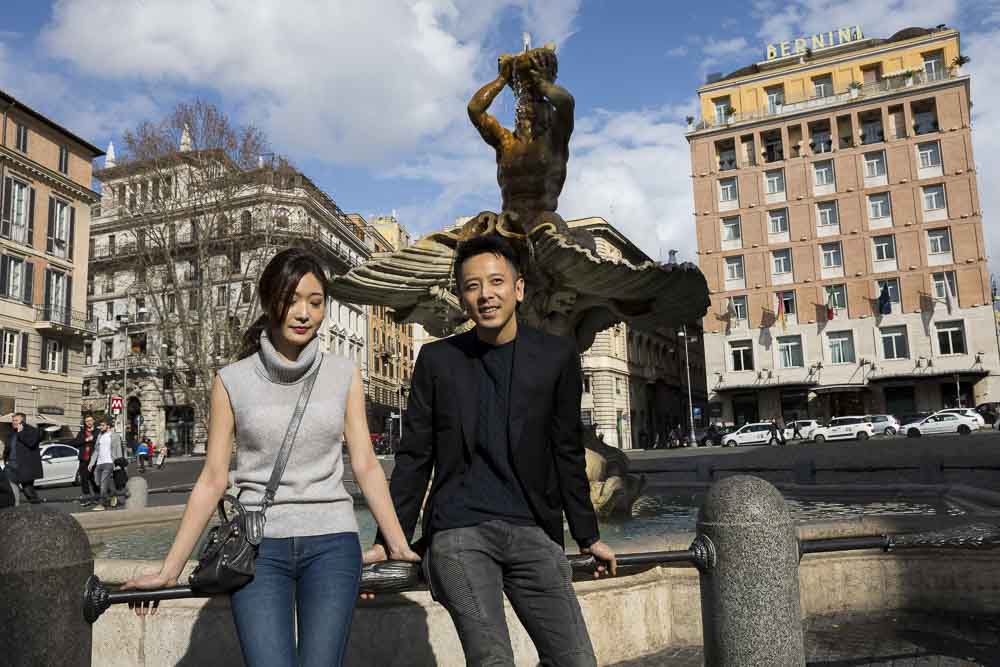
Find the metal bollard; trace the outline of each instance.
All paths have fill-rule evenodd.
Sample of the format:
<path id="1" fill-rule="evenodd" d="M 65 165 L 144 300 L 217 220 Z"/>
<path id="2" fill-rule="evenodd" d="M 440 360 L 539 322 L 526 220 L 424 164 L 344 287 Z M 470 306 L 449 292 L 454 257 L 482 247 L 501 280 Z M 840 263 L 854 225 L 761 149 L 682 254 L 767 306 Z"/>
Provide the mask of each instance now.
<path id="1" fill-rule="evenodd" d="M 147 507 L 148 501 L 148 484 L 145 478 L 140 476 L 134 476 L 129 478 L 126 484 L 126 493 L 127 497 L 126 504 L 126 509 L 130 510 L 135 509 L 141 509 Z"/>
<path id="2" fill-rule="evenodd" d="M 0 511 L 0 627 L 5 628 L 0 634 L 0 661 L 12 667 L 27 667 L 39 665 L 57 665 L 69 667 L 91 667 L 92 632 L 80 609 L 80 592 L 95 568 L 88 537 L 80 526 L 69 514 L 25 506 Z"/>
<path id="3" fill-rule="evenodd" d="M 711 487 L 699 512 L 697 532 L 715 546 L 716 561 L 713 567 L 701 570 L 700 580 L 705 661 L 709 667 L 798 667 L 805 664 L 798 572 L 799 550 L 796 531 L 782 495 L 774 486 L 762 479 L 750 476 L 735 476 L 721 480 Z"/>

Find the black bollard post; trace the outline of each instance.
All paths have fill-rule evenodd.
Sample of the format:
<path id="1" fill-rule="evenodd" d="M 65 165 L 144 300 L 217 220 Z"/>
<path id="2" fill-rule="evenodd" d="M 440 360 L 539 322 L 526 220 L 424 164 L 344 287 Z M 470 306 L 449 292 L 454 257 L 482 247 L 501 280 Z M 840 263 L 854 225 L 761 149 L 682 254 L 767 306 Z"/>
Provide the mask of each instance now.
<path id="1" fill-rule="evenodd" d="M 69 514 L 24 506 L 0 511 L 0 629 L 0 662 L 11 667 L 33 667 L 39 665 L 58 665 L 68 667 L 91 667 L 92 627 L 85 620 L 80 608 L 81 592 L 94 567 L 91 549 L 85 532 Z"/>
<path id="2" fill-rule="evenodd" d="M 799 549 L 796 531 L 782 495 L 767 481 L 751 476 L 734 476 L 719 481 L 710 488 L 699 513 L 697 532 L 715 546 L 716 558 L 714 566 L 701 569 L 700 580 L 705 660 L 708 667 L 797 667 L 805 664 L 798 572 Z"/>

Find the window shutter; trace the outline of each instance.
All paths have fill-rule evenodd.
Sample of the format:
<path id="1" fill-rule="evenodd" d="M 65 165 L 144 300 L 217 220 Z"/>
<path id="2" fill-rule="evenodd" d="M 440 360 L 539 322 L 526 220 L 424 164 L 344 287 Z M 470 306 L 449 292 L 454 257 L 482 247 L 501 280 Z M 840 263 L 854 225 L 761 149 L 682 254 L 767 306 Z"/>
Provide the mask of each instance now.
<path id="1" fill-rule="evenodd" d="M 34 264 L 26 260 L 24 261 L 24 279 L 23 300 L 25 304 L 31 305 L 33 300 L 33 282 Z"/>
<path id="2" fill-rule="evenodd" d="M 69 372 L 69 347 L 65 342 L 63 346 L 62 363 L 62 367 L 60 370 L 61 373 L 68 374 Z"/>
<path id="3" fill-rule="evenodd" d="M 67 275 L 65 283 L 64 303 L 59 305 L 63 308 L 64 316 L 64 323 L 68 325 L 72 325 L 72 284 L 73 282 L 71 277 Z"/>
<path id="4" fill-rule="evenodd" d="M 46 252 L 51 253 L 54 251 L 55 219 L 55 199 L 49 196 L 48 203 L 47 238 Z"/>
<path id="5" fill-rule="evenodd" d="M 34 236 L 33 234 L 34 230 L 35 202 L 36 202 L 36 191 L 34 187 L 30 188 L 28 216 L 27 237 L 27 245 L 33 246 Z"/>
<path id="6" fill-rule="evenodd" d="M 6 292 L 7 290 L 9 272 L 10 258 L 7 256 L 0 256 L 0 296 L 7 296 Z"/>
<path id="7" fill-rule="evenodd" d="M 12 216 L 12 207 L 13 201 L 12 192 L 13 182 L 10 177 L 6 177 L 3 182 L 2 205 L 0 216 L 0 235 L 6 237 L 10 237 L 12 232 L 11 226 Z"/>
<path id="8" fill-rule="evenodd" d="M 21 332 L 19 336 L 20 340 L 20 351 L 19 364 L 20 368 L 26 370 L 28 366 L 28 341 L 29 335 L 25 332 Z"/>
<path id="9" fill-rule="evenodd" d="M 68 238 L 68 259 L 72 260 L 74 252 L 75 224 L 75 207 L 70 207 L 70 214 Z"/>
<path id="10" fill-rule="evenodd" d="M 51 305 L 51 293 L 52 271 L 47 268 L 44 275 L 44 299 L 43 303 L 44 309 L 44 317 L 47 318 L 51 317 L 50 309 Z"/>

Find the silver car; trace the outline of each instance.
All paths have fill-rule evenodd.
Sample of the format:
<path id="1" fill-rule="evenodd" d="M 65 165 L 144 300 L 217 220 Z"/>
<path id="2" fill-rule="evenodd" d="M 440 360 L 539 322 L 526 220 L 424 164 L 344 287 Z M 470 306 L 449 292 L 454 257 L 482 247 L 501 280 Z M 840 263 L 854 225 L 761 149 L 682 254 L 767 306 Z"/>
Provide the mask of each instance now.
<path id="1" fill-rule="evenodd" d="M 885 414 L 879 415 L 867 415 L 865 418 L 871 422 L 875 433 L 889 436 L 898 433 L 900 429 L 900 425 L 898 421 L 894 416 Z"/>

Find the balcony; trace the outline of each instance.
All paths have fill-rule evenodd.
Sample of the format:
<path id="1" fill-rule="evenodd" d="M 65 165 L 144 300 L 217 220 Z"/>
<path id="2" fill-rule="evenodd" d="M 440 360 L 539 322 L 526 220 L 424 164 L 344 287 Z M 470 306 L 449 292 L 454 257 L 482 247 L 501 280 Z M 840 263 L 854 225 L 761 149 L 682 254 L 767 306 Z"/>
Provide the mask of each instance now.
<path id="1" fill-rule="evenodd" d="M 58 306 L 35 305 L 34 312 L 35 328 L 42 331 L 67 335 L 86 336 L 96 335 L 98 328 L 96 320 L 88 319 L 86 313 Z"/>
<path id="2" fill-rule="evenodd" d="M 124 372 L 126 360 L 127 361 L 129 373 L 157 373 L 161 366 L 161 361 L 158 355 L 141 354 L 130 354 L 125 358 L 106 359 L 99 362 L 94 366 L 97 373 L 104 374 L 119 374 Z"/>
<path id="3" fill-rule="evenodd" d="M 693 131 L 715 129 L 790 115 L 801 112 L 837 106 L 862 99 L 869 101 L 876 98 L 897 93 L 906 89 L 915 89 L 935 84 L 961 76 L 953 70 L 927 72 L 916 72 L 910 80 L 901 75 L 895 75 L 854 89 L 848 88 L 828 95 L 797 98 L 789 97 L 781 104 L 775 104 L 770 107 L 750 112 L 728 114 L 726 118 L 719 120 L 702 119 L 694 126 Z"/>

